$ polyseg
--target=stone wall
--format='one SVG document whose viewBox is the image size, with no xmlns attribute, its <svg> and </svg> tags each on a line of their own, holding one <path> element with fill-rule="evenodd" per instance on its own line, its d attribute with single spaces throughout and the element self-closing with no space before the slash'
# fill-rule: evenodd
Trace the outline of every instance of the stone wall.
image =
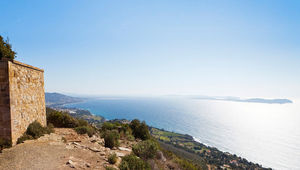
<svg viewBox="0 0 300 170">
<path fill-rule="evenodd" d="M 10 108 L 9 91 L 9 87 L 8 68 L 8 63 L 6 62 L 0 62 L 0 138 L 11 138 L 11 127 Z"/>
<path fill-rule="evenodd" d="M 1 61 L 0 63 L 6 65 L 6 71 L 8 79 L 8 85 L 5 89 L 5 92 L 10 92 L 4 94 L 8 97 L 4 98 L 3 97 L 3 101 L 8 103 L 2 108 L 0 110 L 4 109 L 3 111 L 3 115 L 10 115 L 5 117 L 6 127 L 6 131 L 10 130 L 10 138 L 14 145 L 17 140 L 26 130 L 29 124 L 36 120 L 40 122 L 44 126 L 46 126 L 46 111 L 45 104 L 44 81 L 44 71 L 35 67 L 28 65 L 15 61 Z M 8 126 L 7 119 L 10 119 L 10 126 Z M 2 100 L 2 95 L 1 98 L 0 103 L 1 105 Z M 3 82 L 7 82 L 6 78 Z M 2 68 L 0 65 L 0 71 Z M 6 113 L 9 112 L 9 114 Z M 1 130 L 0 133 L 1 136 Z"/>
</svg>

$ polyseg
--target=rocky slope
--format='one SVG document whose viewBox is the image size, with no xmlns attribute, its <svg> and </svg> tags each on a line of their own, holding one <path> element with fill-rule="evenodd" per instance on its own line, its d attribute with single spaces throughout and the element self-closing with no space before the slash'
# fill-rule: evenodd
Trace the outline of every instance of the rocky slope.
<svg viewBox="0 0 300 170">
<path fill-rule="evenodd" d="M 55 128 L 55 132 L 49 135 L 45 135 L 36 140 L 28 140 L 23 143 L 8 149 L 4 149 L 0 156 L 0 169 L 11 170 L 31 169 L 34 170 L 54 170 L 77 169 L 104 169 L 108 166 L 118 169 L 122 157 L 131 153 L 133 145 L 139 141 L 130 141 L 120 140 L 120 147 L 111 149 L 104 147 L 104 140 L 98 136 L 89 137 L 86 135 L 78 135 L 73 129 L 63 128 Z M 159 159 L 152 160 L 148 161 L 152 169 L 180 169 L 175 163 L 165 158 L 161 151 L 159 154 Z M 108 156 L 113 153 L 116 153 L 117 157 L 117 161 L 114 165 L 108 164 Z"/>
</svg>

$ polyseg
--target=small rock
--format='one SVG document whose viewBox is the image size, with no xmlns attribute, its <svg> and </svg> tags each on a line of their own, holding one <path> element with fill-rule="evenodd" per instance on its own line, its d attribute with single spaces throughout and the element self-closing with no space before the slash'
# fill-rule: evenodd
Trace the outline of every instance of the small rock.
<svg viewBox="0 0 300 170">
<path fill-rule="evenodd" d="M 120 152 L 116 152 L 116 155 L 119 157 L 124 157 L 125 155 L 125 154 Z"/>
<path fill-rule="evenodd" d="M 71 160 L 69 160 L 66 164 L 70 166 L 68 167 L 75 168 L 75 165 L 73 161 Z"/>
<path fill-rule="evenodd" d="M 92 166 L 88 163 L 84 164 L 86 165 L 86 167 L 90 168 Z"/>
<path fill-rule="evenodd" d="M 132 150 L 128 148 L 122 147 L 117 148 L 122 151 L 127 151 L 131 152 Z"/>
<path fill-rule="evenodd" d="M 81 146 L 80 144 L 76 142 L 72 142 L 72 144 L 76 145 Z"/>
<path fill-rule="evenodd" d="M 102 151 L 96 148 L 87 148 L 90 150 L 94 152 L 100 152 Z"/>
</svg>

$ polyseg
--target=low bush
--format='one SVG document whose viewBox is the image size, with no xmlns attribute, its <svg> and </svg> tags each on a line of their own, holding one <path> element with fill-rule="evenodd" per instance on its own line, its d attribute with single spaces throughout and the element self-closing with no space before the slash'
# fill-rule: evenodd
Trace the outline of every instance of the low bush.
<svg viewBox="0 0 300 170">
<path fill-rule="evenodd" d="M 79 126 L 81 127 L 76 127 L 74 130 L 79 134 L 86 134 L 90 137 L 92 137 L 95 133 L 96 135 L 96 131 L 93 127 L 89 126 Z"/>
<path fill-rule="evenodd" d="M 181 169 L 186 170 L 197 170 L 200 168 L 198 167 L 197 167 L 191 162 L 187 160 L 180 158 L 176 158 L 175 161 L 177 163 L 180 165 Z"/>
<path fill-rule="evenodd" d="M 11 140 L 3 138 L 0 138 L 0 151 L 1 153 L 2 149 L 11 147 L 12 145 Z"/>
<path fill-rule="evenodd" d="M 85 124 L 84 120 L 80 120 L 80 121 L 75 118 L 71 116 L 67 113 L 62 112 L 51 109 L 47 109 L 47 123 L 52 123 L 55 127 L 62 128 L 74 128 Z"/>
<path fill-rule="evenodd" d="M 117 169 L 113 167 L 108 166 L 107 165 L 106 170 L 117 170 Z"/>
<path fill-rule="evenodd" d="M 18 137 L 17 144 L 18 144 L 22 143 L 27 140 L 33 140 L 34 138 L 32 136 L 25 133 L 26 134 L 23 134 L 19 139 Z"/>
<path fill-rule="evenodd" d="M 89 126 L 89 124 L 86 120 L 82 119 L 77 119 L 78 121 L 78 126 Z"/>
<path fill-rule="evenodd" d="M 168 159 L 172 160 L 172 161 L 177 163 L 181 168 L 183 170 L 192 170 L 207 169 L 206 163 L 201 161 L 201 162 L 194 163 L 182 157 L 184 155 L 179 153 L 181 152 L 175 152 L 178 154 L 176 154 L 169 150 L 167 150 L 161 147 L 160 149 L 163 153 L 164 156 Z M 170 149 L 169 147 L 168 149 Z M 190 159 L 192 159 L 191 157 Z"/>
<path fill-rule="evenodd" d="M 132 129 L 132 132 L 135 138 L 138 138 L 144 140 L 150 139 L 151 136 L 150 135 L 149 129 L 145 122 L 142 122 L 142 124 L 139 120 L 135 119 L 136 120 L 132 120 L 130 124 L 130 128 Z"/>
<path fill-rule="evenodd" d="M 134 145 L 132 149 L 133 149 L 133 153 L 140 157 L 141 158 L 147 160 L 145 159 L 150 159 L 155 157 L 157 153 L 159 147 L 157 143 L 158 142 L 156 142 L 152 140 L 145 140 L 147 141 L 142 141 L 135 145 Z"/>
<path fill-rule="evenodd" d="M 127 135 L 126 136 L 127 140 L 130 141 L 134 141 L 135 139 L 133 135 L 129 134 Z"/>
<path fill-rule="evenodd" d="M 19 138 L 18 137 L 17 144 L 23 143 L 26 140 L 36 139 L 44 135 L 45 134 L 49 134 L 53 132 L 53 124 L 52 126 L 50 123 L 48 127 L 44 127 L 37 121 L 32 122 L 34 123 L 29 124 L 29 125 L 25 133 Z"/>
<path fill-rule="evenodd" d="M 64 143 L 67 143 L 67 139 L 64 137 L 61 138 Z"/>
<path fill-rule="evenodd" d="M 116 125 L 112 123 L 108 122 L 104 122 L 102 125 L 101 130 L 103 131 L 116 129 Z"/>
<path fill-rule="evenodd" d="M 121 170 L 150 170 L 150 166 L 145 162 L 143 160 L 132 154 L 130 155 L 126 155 L 128 156 L 123 157 L 122 161 L 119 167 L 120 169 Z"/>
<path fill-rule="evenodd" d="M 120 137 L 118 131 L 113 130 L 111 131 L 106 131 L 104 135 L 105 148 L 106 147 L 112 148 L 114 147 L 118 147 L 119 145 L 119 139 Z"/>
<path fill-rule="evenodd" d="M 50 127 L 51 125 L 48 127 L 44 127 L 37 121 L 35 121 L 29 125 L 26 131 L 26 134 L 31 136 L 35 139 L 36 139 L 44 135 L 45 134 L 51 134 L 49 133 L 53 132 L 53 128 Z"/>
<path fill-rule="evenodd" d="M 108 160 L 109 163 L 111 164 L 115 164 L 117 161 L 117 157 L 116 153 L 112 153 L 114 154 L 109 155 Z"/>
</svg>

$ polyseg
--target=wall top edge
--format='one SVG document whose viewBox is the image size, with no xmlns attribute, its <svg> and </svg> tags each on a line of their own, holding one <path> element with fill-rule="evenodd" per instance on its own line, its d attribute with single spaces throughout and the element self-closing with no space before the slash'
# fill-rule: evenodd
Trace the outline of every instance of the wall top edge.
<svg viewBox="0 0 300 170">
<path fill-rule="evenodd" d="M 0 62 L 11 62 L 11 63 L 19 65 L 25 67 L 39 71 L 44 72 L 44 70 L 37 67 L 35 67 L 31 65 L 26 64 L 15 60 L 0 60 Z"/>
</svg>

